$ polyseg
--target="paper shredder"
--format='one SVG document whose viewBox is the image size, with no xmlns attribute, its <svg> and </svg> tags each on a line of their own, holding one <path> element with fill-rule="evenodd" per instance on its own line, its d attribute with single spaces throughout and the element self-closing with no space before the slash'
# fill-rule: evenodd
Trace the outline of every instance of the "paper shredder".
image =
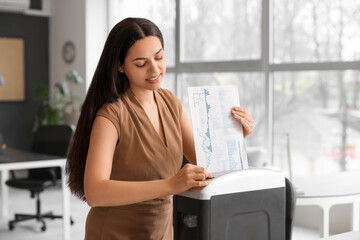
<svg viewBox="0 0 360 240">
<path fill-rule="evenodd" d="M 283 174 L 274 170 L 264 169 L 248 169 L 246 170 L 236 171 L 215 174 L 215 178 L 211 179 L 211 183 L 206 187 L 198 191 L 188 191 L 174 197 L 174 240 L 181 240 L 285 240 L 285 178 Z"/>
</svg>

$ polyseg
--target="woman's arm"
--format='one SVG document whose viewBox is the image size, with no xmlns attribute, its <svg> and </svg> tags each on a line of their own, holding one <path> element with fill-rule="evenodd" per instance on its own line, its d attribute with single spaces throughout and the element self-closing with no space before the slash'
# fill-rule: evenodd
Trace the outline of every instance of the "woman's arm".
<svg viewBox="0 0 360 240">
<path fill-rule="evenodd" d="M 90 206 L 115 206 L 131 204 L 160 197 L 168 195 L 181 193 L 193 187 L 204 187 L 210 183 L 205 179 L 209 176 L 204 168 L 192 165 L 187 166 L 181 169 L 177 175 L 169 179 L 149 181 L 122 181 L 110 180 L 113 157 L 118 137 L 115 127 L 107 118 L 97 116 L 94 122 L 91 135 L 85 170 L 84 183 L 84 190 L 87 201 Z"/>
</svg>

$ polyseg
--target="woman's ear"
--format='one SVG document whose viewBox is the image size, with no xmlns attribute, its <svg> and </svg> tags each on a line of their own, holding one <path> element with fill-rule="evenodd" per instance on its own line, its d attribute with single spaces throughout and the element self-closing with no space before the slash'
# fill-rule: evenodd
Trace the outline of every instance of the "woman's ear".
<svg viewBox="0 0 360 240">
<path fill-rule="evenodd" d="M 120 64 L 119 63 L 118 70 L 120 73 L 124 73 L 124 69 L 122 65 Z"/>
</svg>

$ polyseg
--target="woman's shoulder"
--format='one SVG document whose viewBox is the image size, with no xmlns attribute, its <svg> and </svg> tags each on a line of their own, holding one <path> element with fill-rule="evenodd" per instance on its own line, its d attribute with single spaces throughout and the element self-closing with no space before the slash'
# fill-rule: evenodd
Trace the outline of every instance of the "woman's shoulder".
<svg viewBox="0 0 360 240">
<path fill-rule="evenodd" d="M 113 102 L 107 102 L 101 105 L 101 106 L 97 112 L 96 115 L 97 116 L 105 117 L 106 118 L 112 122 L 116 129 L 118 134 L 119 137 L 120 135 L 120 128 L 121 130 L 120 123 L 121 121 L 120 116 L 122 115 L 121 112 L 122 107 L 120 106 L 122 105 L 120 100 L 118 99 Z"/>
<path fill-rule="evenodd" d="M 122 102 L 120 98 L 118 98 L 118 99 L 112 102 L 107 102 L 101 105 L 98 111 L 97 110 L 97 115 L 104 113 L 111 113 L 117 115 L 121 112 L 124 107 Z"/>
</svg>

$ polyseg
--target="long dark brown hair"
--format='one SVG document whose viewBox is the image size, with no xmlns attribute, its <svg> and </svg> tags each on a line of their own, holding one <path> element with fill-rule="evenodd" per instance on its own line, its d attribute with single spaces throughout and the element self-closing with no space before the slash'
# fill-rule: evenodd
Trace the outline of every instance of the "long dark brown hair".
<svg viewBox="0 0 360 240">
<path fill-rule="evenodd" d="M 152 22 L 146 19 L 140 18 L 126 18 L 115 25 L 109 34 L 95 72 L 92 81 L 81 109 L 81 112 L 68 154 L 66 166 L 66 173 L 68 176 L 68 184 L 73 194 L 77 195 L 81 199 L 86 200 L 84 192 L 84 174 L 92 126 L 97 112 L 104 103 L 116 101 L 122 93 L 124 93 L 129 87 L 129 82 L 125 74 L 118 71 L 119 64 L 123 64 L 126 56 L 129 49 L 135 42 L 148 36 L 154 36 L 158 37 L 164 49 L 164 44 L 162 35 L 158 27 Z"/>
</svg>

